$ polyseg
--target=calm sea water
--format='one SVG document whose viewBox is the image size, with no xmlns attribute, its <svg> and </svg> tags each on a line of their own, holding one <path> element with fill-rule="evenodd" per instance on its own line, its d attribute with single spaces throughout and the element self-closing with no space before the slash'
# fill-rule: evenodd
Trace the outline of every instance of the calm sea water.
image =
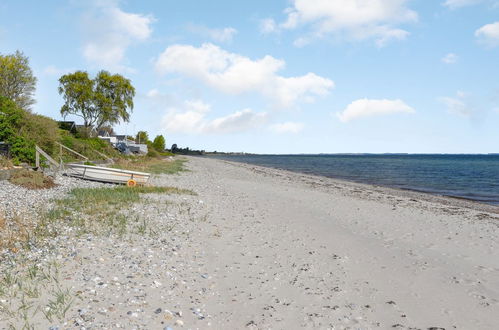
<svg viewBox="0 0 499 330">
<path fill-rule="evenodd" d="M 250 155 L 220 156 L 211 156 L 212 157 L 305 173 L 343 179 L 363 183 L 381 185 L 441 195 L 464 198 L 490 204 L 499 205 L 499 155 Z"/>
</svg>

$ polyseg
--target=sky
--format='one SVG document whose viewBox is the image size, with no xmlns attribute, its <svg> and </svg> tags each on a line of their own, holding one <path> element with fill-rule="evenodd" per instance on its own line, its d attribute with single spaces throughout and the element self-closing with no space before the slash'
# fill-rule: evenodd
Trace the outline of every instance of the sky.
<svg viewBox="0 0 499 330">
<path fill-rule="evenodd" d="M 82 69 L 93 76 L 102 69 L 128 77 L 137 90 L 130 122 L 114 127 L 118 133 L 134 134 L 139 130 L 146 130 L 151 137 L 163 134 L 167 144 L 204 150 L 261 153 L 498 153 L 499 146 L 499 0 L 210 0 L 84 0 L 0 0 L 0 54 L 10 54 L 20 49 L 27 56 L 38 80 L 34 112 L 60 120 L 63 101 L 57 90 L 59 76 Z"/>
</svg>

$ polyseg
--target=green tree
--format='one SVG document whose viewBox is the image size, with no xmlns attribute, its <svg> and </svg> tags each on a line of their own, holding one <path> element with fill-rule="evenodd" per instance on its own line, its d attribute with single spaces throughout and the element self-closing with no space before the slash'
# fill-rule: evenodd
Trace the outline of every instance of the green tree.
<svg viewBox="0 0 499 330">
<path fill-rule="evenodd" d="M 136 136 L 135 138 L 135 142 L 137 143 L 146 144 L 149 140 L 148 133 L 145 131 L 139 131 Z"/>
<path fill-rule="evenodd" d="M 12 100 L 21 108 L 25 110 L 30 110 L 31 106 L 35 103 L 34 95 L 36 88 L 36 79 L 29 65 L 29 58 L 19 51 L 16 51 L 16 53 L 11 55 L 0 55 L 0 95 Z"/>
<path fill-rule="evenodd" d="M 125 122 L 129 122 L 131 112 L 134 106 L 133 99 L 135 95 L 135 89 L 132 85 L 130 80 L 118 74 L 111 74 L 106 71 L 100 71 L 94 80 L 95 82 L 95 98 L 96 106 L 100 114 L 97 124 L 98 129 L 99 128 L 104 125 L 113 125 L 118 123 L 122 120 Z"/>
<path fill-rule="evenodd" d="M 90 79 L 87 72 L 83 71 L 77 71 L 73 73 L 64 75 L 59 80 L 59 93 L 64 97 L 64 104 L 61 109 L 61 115 L 65 117 L 70 114 L 81 117 L 84 121 L 85 128 L 94 127 L 98 129 L 104 126 L 111 126 L 121 121 L 128 122 L 131 113 L 133 109 L 133 98 L 135 95 L 135 89 L 132 85 L 130 80 L 118 74 L 113 75 L 106 71 L 100 71 L 94 79 Z"/>
<path fill-rule="evenodd" d="M 165 148 L 165 138 L 162 136 L 164 135 L 160 135 L 156 136 L 153 142 L 153 147 L 159 152 L 164 152 Z"/>
</svg>

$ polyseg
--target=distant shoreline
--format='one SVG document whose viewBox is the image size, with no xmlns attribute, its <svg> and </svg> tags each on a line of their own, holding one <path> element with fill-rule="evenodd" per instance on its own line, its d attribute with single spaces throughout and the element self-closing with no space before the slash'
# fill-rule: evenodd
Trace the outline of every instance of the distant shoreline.
<svg viewBox="0 0 499 330">
<path fill-rule="evenodd" d="M 327 175 L 319 173 L 313 173 L 274 166 L 262 164 L 258 164 L 235 159 L 230 159 L 232 156 L 220 157 L 209 155 L 206 157 L 226 161 L 235 164 L 243 164 L 251 166 L 256 166 L 264 168 L 293 173 L 308 176 L 331 179 L 350 184 L 359 185 L 370 187 L 387 189 L 394 192 L 398 192 L 405 195 L 410 194 L 415 194 L 414 198 L 422 198 L 426 200 L 433 200 L 437 199 L 445 204 L 457 202 L 458 206 L 471 208 L 489 212 L 499 212 L 499 203 L 495 202 L 489 202 L 477 199 L 469 198 L 465 196 L 454 195 L 450 193 L 446 194 L 436 191 L 407 187 L 399 187 L 395 185 L 391 185 L 359 180 L 354 180 L 332 175 Z M 307 156 L 305 155 L 265 155 L 268 156 Z M 321 156 L 319 155 L 309 155 L 312 156 Z M 253 156 L 261 156 L 259 155 L 250 155 Z M 466 155 L 475 156 L 470 154 Z M 459 156 L 463 156 L 461 153 Z"/>
</svg>

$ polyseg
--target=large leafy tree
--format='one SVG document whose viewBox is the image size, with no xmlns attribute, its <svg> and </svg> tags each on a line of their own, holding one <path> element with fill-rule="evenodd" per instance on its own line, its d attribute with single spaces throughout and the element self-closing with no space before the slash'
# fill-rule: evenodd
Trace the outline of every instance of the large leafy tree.
<svg viewBox="0 0 499 330">
<path fill-rule="evenodd" d="M 97 124 L 99 128 L 104 125 L 113 125 L 118 123 L 122 120 L 128 122 L 134 106 L 133 99 L 135 95 L 135 89 L 132 85 L 130 80 L 118 74 L 111 74 L 106 71 L 100 71 L 94 80 L 95 82 L 95 102 L 100 114 Z"/>
<path fill-rule="evenodd" d="M 130 80 L 118 74 L 111 74 L 106 71 L 100 71 L 94 79 L 90 79 L 87 72 L 83 71 L 77 71 L 73 73 L 64 75 L 59 80 L 59 93 L 64 97 L 64 104 L 61 109 L 61 115 L 65 117 L 70 114 L 78 116 L 82 118 L 86 128 L 94 127 L 98 129 L 104 126 L 111 126 L 122 121 L 128 122 L 134 105 L 133 98 L 135 95 L 135 89 L 132 85 Z"/>
<path fill-rule="evenodd" d="M 154 148 L 155 149 L 160 152 L 163 152 L 165 149 L 165 137 L 164 139 L 163 135 L 159 135 L 157 136 L 156 136 L 152 144 Z"/>
<path fill-rule="evenodd" d="M 0 96 L 3 96 L 15 102 L 18 107 L 25 110 L 30 110 L 31 106 L 35 103 L 34 95 L 36 88 L 36 79 L 29 65 L 29 58 L 19 51 L 14 54 L 8 55 L 0 55 Z"/>
</svg>

